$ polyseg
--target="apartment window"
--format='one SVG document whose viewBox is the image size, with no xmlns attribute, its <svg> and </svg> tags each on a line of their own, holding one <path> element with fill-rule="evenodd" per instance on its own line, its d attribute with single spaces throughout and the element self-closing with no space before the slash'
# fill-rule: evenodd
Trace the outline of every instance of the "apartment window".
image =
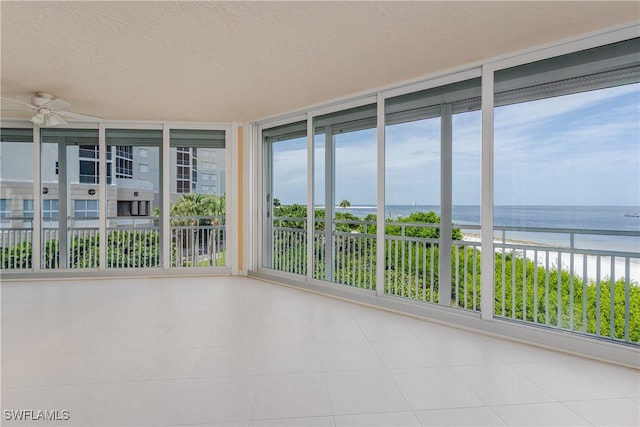
<svg viewBox="0 0 640 427">
<path fill-rule="evenodd" d="M 44 221 L 51 220 L 57 220 L 59 213 L 59 203 L 58 199 L 46 199 L 42 201 L 42 217 Z"/>
<path fill-rule="evenodd" d="M 56 220 L 58 217 L 58 199 L 46 199 L 42 201 L 42 217 L 44 221 Z M 34 217 L 34 199 L 23 199 L 23 217 L 31 219 Z"/>
<path fill-rule="evenodd" d="M 147 158 L 149 157 L 149 153 L 148 149 L 144 148 L 140 148 L 139 150 L 139 154 L 141 158 Z"/>
<path fill-rule="evenodd" d="M 98 205 L 98 200 L 74 200 L 74 216 L 77 218 L 97 218 L 99 214 Z"/>
<path fill-rule="evenodd" d="M 0 199 L 0 226 L 4 227 L 11 226 L 11 221 L 7 218 L 11 218 L 11 209 L 10 205 L 11 201 L 10 199 Z"/>
<path fill-rule="evenodd" d="M 150 165 L 141 163 L 139 166 L 139 169 L 140 173 L 148 173 L 149 171 L 149 166 Z"/>
<path fill-rule="evenodd" d="M 99 184 L 99 147 L 94 145 L 82 145 L 78 147 L 79 170 L 79 175 L 78 180 L 80 183 L 91 184 Z M 109 149 L 107 160 L 107 183 L 112 184 L 112 168 L 111 153 Z"/>
<path fill-rule="evenodd" d="M 176 162 L 177 178 L 176 185 L 178 193 L 186 193 L 190 192 L 190 188 L 191 186 L 190 181 L 191 173 L 190 175 L 191 165 L 191 153 L 190 148 L 184 147 L 178 147 L 176 150 Z"/>
<path fill-rule="evenodd" d="M 133 146 L 116 146 L 116 178 L 133 178 Z"/>
<path fill-rule="evenodd" d="M 117 201 L 117 213 L 119 217 L 134 216 L 145 216 L 149 214 L 150 201 Z"/>
<path fill-rule="evenodd" d="M 32 199 L 23 199 L 23 218 L 33 218 L 34 216 L 34 200 Z"/>
<path fill-rule="evenodd" d="M 9 199 L 0 199 L 0 218 L 7 218 L 11 217 L 11 209 L 10 204 L 11 206 L 11 200 Z"/>
</svg>

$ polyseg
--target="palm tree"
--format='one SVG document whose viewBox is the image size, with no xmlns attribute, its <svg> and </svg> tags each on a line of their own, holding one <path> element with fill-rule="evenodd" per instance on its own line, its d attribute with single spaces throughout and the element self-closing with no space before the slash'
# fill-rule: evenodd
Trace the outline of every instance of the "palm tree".
<svg viewBox="0 0 640 427">
<path fill-rule="evenodd" d="M 179 228 L 176 235 L 178 242 L 179 254 L 181 255 L 186 246 L 190 248 L 197 261 L 199 250 L 199 241 L 206 239 L 207 243 L 207 250 L 210 266 L 215 265 L 215 256 L 214 245 L 217 238 L 217 227 L 219 223 L 219 217 L 224 216 L 226 205 L 225 200 L 225 196 L 218 196 L 206 194 L 194 193 L 185 193 L 171 206 L 170 213 L 172 218 L 171 225 L 183 226 Z M 198 226 L 211 226 L 211 230 L 204 231 Z M 189 231 L 185 226 L 191 226 Z"/>
<path fill-rule="evenodd" d="M 351 206 L 350 202 L 346 199 L 343 199 L 340 203 L 340 205 L 339 206 L 345 209 Z"/>
</svg>

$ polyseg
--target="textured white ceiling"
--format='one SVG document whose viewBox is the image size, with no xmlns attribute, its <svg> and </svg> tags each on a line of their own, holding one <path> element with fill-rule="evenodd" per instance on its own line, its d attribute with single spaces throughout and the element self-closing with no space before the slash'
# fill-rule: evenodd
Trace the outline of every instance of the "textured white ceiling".
<svg viewBox="0 0 640 427">
<path fill-rule="evenodd" d="M 35 91 L 47 91 L 73 104 L 69 110 L 113 120 L 153 120 L 215 122 L 246 121 L 278 114 L 480 60 L 638 19 L 640 12 L 639 2 L 234 2 L 1 2 L 1 95 L 28 101 Z M 3 109 L 16 107 L 3 102 Z M 2 116 L 16 116 L 5 111 Z"/>
</svg>

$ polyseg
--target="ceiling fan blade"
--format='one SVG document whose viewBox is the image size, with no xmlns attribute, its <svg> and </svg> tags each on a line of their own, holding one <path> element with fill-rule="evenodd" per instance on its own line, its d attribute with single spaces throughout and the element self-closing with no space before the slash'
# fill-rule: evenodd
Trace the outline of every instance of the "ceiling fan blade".
<svg viewBox="0 0 640 427">
<path fill-rule="evenodd" d="M 88 121 L 92 121 L 94 122 L 103 120 L 101 119 L 103 118 L 93 116 L 76 113 L 67 111 L 56 111 L 55 113 L 59 115 L 67 118 Z"/>
<path fill-rule="evenodd" d="M 10 98 L 5 97 L 1 97 L 2 100 L 4 100 L 20 104 L 26 107 L 28 107 L 23 111 L 30 110 L 35 110 L 38 108 L 34 106 L 28 103 L 27 103 L 17 100 Z"/>
<path fill-rule="evenodd" d="M 41 106 L 41 108 L 45 108 L 56 111 L 61 110 L 70 106 L 71 104 L 65 101 L 58 98 L 56 98 Z"/>
<path fill-rule="evenodd" d="M 65 125 L 69 123 L 58 114 L 56 113 L 52 113 L 51 115 L 45 118 L 45 125 L 48 126 L 54 126 Z"/>
</svg>

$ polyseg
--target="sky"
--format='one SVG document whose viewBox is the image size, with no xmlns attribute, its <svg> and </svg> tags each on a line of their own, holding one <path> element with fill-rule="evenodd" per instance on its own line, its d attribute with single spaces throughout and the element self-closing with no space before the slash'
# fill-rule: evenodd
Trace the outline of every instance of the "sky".
<svg viewBox="0 0 640 427">
<path fill-rule="evenodd" d="M 607 205 L 640 206 L 640 83 L 499 107 L 495 108 L 494 167 L 494 197 L 496 205 Z M 386 126 L 385 185 L 386 204 L 438 205 L 440 197 L 440 118 L 434 118 Z M 353 205 L 376 205 L 376 128 L 336 135 L 336 205 L 345 198 Z M 453 205 L 480 205 L 481 118 L 480 110 L 453 115 Z M 274 196 L 284 204 L 306 204 L 307 138 L 277 142 L 274 147 Z M 315 205 L 324 205 L 324 135 L 315 137 Z"/>
</svg>

